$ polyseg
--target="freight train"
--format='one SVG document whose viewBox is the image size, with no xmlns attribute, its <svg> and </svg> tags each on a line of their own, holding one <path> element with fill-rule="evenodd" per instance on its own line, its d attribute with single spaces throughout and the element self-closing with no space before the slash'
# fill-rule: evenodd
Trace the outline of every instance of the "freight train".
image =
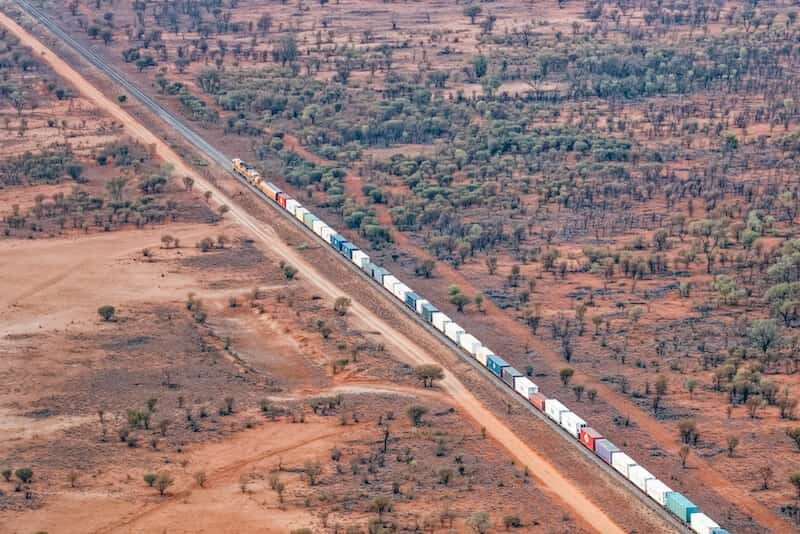
<svg viewBox="0 0 800 534">
<path fill-rule="evenodd" d="M 369 256 L 273 183 L 265 180 L 255 168 L 240 159 L 232 159 L 232 165 L 235 172 L 287 212 L 296 218 L 323 240 L 381 285 L 393 296 L 443 334 L 456 345 L 471 355 L 506 385 L 553 421 L 572 437 L 617 471 L 637 488 L 699 534 L 729 534 L 722 528 L 688 499 L 678 492 L 673 490 L 645 469 L 559 400 L 547 397 L 531 379 L 517 370 L 427 300 L 423 298 L 386 269 L 373 263 Z"/>
</svg>

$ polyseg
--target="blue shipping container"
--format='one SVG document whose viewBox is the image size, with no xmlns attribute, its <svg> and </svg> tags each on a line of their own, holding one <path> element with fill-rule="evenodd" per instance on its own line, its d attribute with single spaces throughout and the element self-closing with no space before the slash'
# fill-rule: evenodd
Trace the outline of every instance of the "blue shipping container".
<svg viewBox="0 0 800 534">
<path fill-rule="evenodd" d="M 407 293 L 405 301 L 406 305 L 410 307 L 412 310 L 416 311 L 416 303 L 421 297 L 417 294 L 412 291 Z"/>
<path fill-rule="evenodd" d="M 304 214 L 304 223 L 305 225 L 313 230 L 313 222 L 320 219 L 314 215 L 309 212 L 309 213 Z"/>
<path fill-rule="evenodd" d="M 380 267 L 376 267 L 376 268 L 372 276 L 378 282 L 382 284 L 383 284 L 383 281 L 384 277 L 390 274 L 389 271 L 384 268 Z"/>
<path fill-rule="evenodd" d="M 432 322 L 432 314 L 439 311 L 436 307 L 428 303 L 422 305 L 422 314 L 424 319 L 428 322 Z"/>
<path fill-rule="evenodd" d="M 356 246 L 349 242 L 345 241 L 341 243 L 340 249 L 345 256 L 352 259 L 352 255 L 354 251 L 359 250 Z"/>
<path fill-rule="evenodd" d="M 698 512 L 698 507 L 678 492 L 671 492 L 666 494 L 666 505 L 667 509 L 683 521 L 689 523 L 691 515 Z"/>
<path fill-rule="evenodd" d="M 345 241 L 344 237 L 339 234 L 334 232 L 330 236 L 330 242 L 337 250 L 341 250 L 341 244 Z"/>
<path fill-rule="evenodd" d="M 502 378 L 509 386 L 514 387 L 514 377 L 519 377 L 524 376 L 519 371 L 512 367 L 508 366 L 503 368 L 501 372 L 502 374 Z"/>
<path fill-rule="evenodd" d="M 496 355 L 490 355 L 487 360 L 487 367 L 494 373 L 499 377 L 502 377 L 502 369 L 505 367 L 509 367 L 508 363 L 500 357 Z"/>
<path fill-rule="evenodd" d="M 726 529 L 720 528 L 713 528 L 712 530 L 711 528 L 710 534 L 729 534 L 729 533 Z"/>
<path fill-rule="evenodd" d="M 595 453 L 607 463 L 610 464 L 612 463 L 612 454 L 620 451 L 621 450 L 607 439 L 601 439 L 596 441 L 595 442 Z"/>
</svg>

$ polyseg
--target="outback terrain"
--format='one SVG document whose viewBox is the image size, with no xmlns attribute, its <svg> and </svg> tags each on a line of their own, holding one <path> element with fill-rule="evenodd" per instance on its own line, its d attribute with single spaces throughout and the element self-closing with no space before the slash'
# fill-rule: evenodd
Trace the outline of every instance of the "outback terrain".
<svg viewBox="0 0 800 534">
<path fill-rule="evenodd" d="M 798 9 L 791 1 L 675 1 L 389 2 L 342 0 L 334 2 L 49 0 L 41 3 L 72 35 L 89 45 L 226 153 L 247 160 L 329 221 L 539 384 L 545 392 L 569 402 L 584 418 L 734 532 L 788 532 L 800 525 L 800 423 L 797 418 L 800 302 L 798 152 Z M 86 501 L 105 509 L 96 531 L 183 524 L 199 510 L 231 513 L 221 487 L 241 503 L 241 522 L 267 517 L 277 530 L 368 528 L 467 530 L 485 510 L 494 530 L 516 513 L 526 531 L 573 531 L 593 525 L 557 489 L 589 488 L 582 493 L 617 529 L 642 532 L 666 528 L 625 494 L 537 431 L 537 421 L 511 408 L 485 381 L 403 320 L 367 286 L 338 271 L 319 244 L 308 242 L 240 187 L 175 145 L 185 163 L 166 157 L 160 144 L 177 142 L 121 91 L 91 72 L 84 73 L 112 105 L 132 113 L 159 137 L 144 140 L 109 107 L 103 111 L 6 33 L 3 39 L 2 175 L 3 271 L 4 423 L 16 438 L 2 444 L 9 468 L 33 465 L 35 482 L 20 485 L 13 472 L 1 498 L 16 530 L 50 527 L 60 516 L 83 512 Z M 433 389 L 421 387 L 414 374 L 421 361 L 370 321 L 375 316 L 410 338 L 446 373 Z M 175 479 L 164 500 L 141 480 L 148 471 Z M 259 220 L 283 248 L 266 248 L 241 220 Z M 560 480 L 545 475 L 519 467 L 528 451 L 547 463 Z M 501 429 L 513 428 L 527 450 L 512 450 Z M 352 304 L 343 316 L 333 310 L 336 297 L 347 294 Z M 413 404 L 427 408 L 419 427 L 406 413 Z M 472 411 L 455 395 L 459 386 L 475 397 Z M 97 315 L 103 304 L 116 307 L 109 322 Z M 204 196 L 206 179 L 222 192 Z M 313 277 L 300 260 L 329 275 Z M 319 397 L 338 399 L 320 411 Z M 483 425 L 479 413 L 502 426 Z"/>
</svg>

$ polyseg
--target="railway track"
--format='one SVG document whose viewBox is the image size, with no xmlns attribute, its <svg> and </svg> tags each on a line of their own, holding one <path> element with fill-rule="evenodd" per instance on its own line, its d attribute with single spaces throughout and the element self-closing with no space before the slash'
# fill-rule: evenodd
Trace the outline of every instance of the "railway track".
<svg viewBox="0 0 800 534">
<path fill-rule="evenodd" d="M 293 224 L 311 240 L 316 241 L 321 239 L 293 216 L 276 204 L 257 188 L 233 171 L 231 159 L 215 147 L 130 81 L 114 67 L 107 63 L 101 55 L 73 38 L 65 31 L 46 13 L 26 0 L 12 0 L 16 5 L 64 43 L 83 59 L 99 70 L 147 108 L 200 152 L 227 172 L 269 205 L 276 212 Z M 634 485 L 536 408 L 517 394 L 499 378 L 465 351 L 407 307 L 394 298 L 389 298 L 384 287 L 342 255 L 334 254 L 345 266 L 375 288 L 394 306 L 454 352 L 476 371 L 484 376 L 496 389 L 543 422 L 548 428 L 561 437 L 566 445 L 574 448 L 588 460 L 637 499 L 677 532 L 690 534 L 691 530 L 684 524 L 638 489 Z"/>
</svg>

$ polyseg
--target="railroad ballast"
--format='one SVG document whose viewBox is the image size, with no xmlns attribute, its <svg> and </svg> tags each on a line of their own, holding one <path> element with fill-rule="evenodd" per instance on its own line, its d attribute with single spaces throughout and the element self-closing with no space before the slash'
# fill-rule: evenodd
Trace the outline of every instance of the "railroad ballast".
<svg viewBox="0 0 800 534">
<path fill-rule="evenodd" d="M 471 355 L 482 365 L 490 370 L 503 383 L 552 420 L 574 439 L 578 440 L 598 457 L 613 467 L 634 486 L 699 534 L 729 534 L 681 494 L 672 490 L 609 441 L 560 401 L 545 396 L 534 382 L 527 378 L 434 306 L 384 268 L 373 263 L 369 256 L 273 183 L 266 181 L 254 167 L 238 158 L 231 161 L 234 172 L 282 208 L 386 289 L 389 293 L 452 341 L 455 345 Z"/>
</svg>

